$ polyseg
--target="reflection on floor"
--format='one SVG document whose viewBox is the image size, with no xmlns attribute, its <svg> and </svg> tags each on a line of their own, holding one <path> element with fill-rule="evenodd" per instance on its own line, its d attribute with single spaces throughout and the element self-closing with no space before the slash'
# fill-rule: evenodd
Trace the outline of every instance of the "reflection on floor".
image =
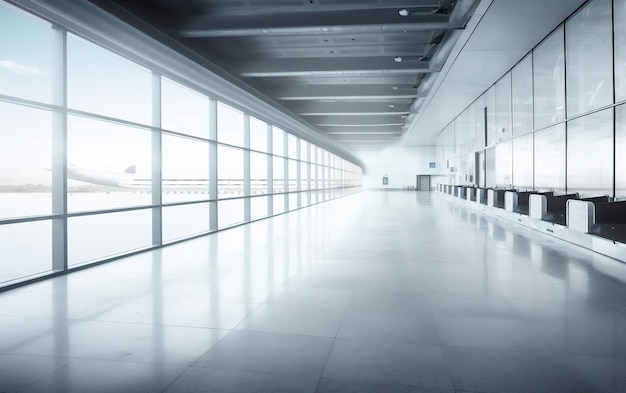
<svg viewBox="0 0 626 393">
<path fill-rule="evenodd" d="M 510 223 L 495 221 L 430 193 L 408 192 L 368 192 L 288 214 L 0 294 L 0 392 L 416 392 L 626 392 L 626 265 Z"/>
</svg>

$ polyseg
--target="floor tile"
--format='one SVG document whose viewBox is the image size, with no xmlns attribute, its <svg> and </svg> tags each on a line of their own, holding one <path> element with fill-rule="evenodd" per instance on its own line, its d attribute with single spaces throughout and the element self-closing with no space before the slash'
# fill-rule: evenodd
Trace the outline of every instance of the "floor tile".
<svg viewBox="0 0 626 393">
<path fill-rule="evenodd" d="M 598 391 L 607 393 L 612 392 L 626 392 L 626 360 L 618 359 L 620 360 L 613 359 L 576 356 L 568 356 L 567 359 L 568 364 L 579 373 L 581 374 L 588 384 Z"/>
<path fill-rule="evenodd" d="M 513 319 L 462 317 L 436 316 L 435 320 L 442 344 L 453 346 L 461 346 L 481 348 L 492 348 L 544 352 L 557 352 L 542 326 L 532 321 Z"/>
<path fill-rule="evenodd" d="M 439 344 L 439 338 L 435 324 L 430 313 L 408 313 L 401 309 L 371 310 L 360 308 L 350 308 L 344 316 L 336 337 L 414 343 Z"/>
<path fill-rule="evenodd" d="M 331 337 L 335 337 L 339 329 L 344 312 L 343 310 L 328 311 L 323 309 L 303 309 L 293 306 L 271 306 L 263 304 L 256 309 L 238 325 L 236 327 L 237 330 L 246 330 L 262 332 L 316 336 Z"/>
<path fill-rule="evenodd" d="M 16 392 L 33 383 L 54 371 L 56 369 L 68 363 L 71 359 L 42 356 L 12 355 L 13 354 L 0 354 L 0 392 L 9 393 Z"/>
<path fill-rule="evenodd" d="M 197 362 L 196 366 L 223 369 L 302 376 L 320 377 L 325 364 L 333 342 L 332 338 L 243 331 L 233 331 L 214 346 Z"/>
<path fill-rule="evenodd" d="M 339 380 L 321 379 L 315 392 L 318 393 L 455 393 L 454 390 L 426 388 L 422 387 L 381 384 L 365 382 Z"/>
<path fill-rule="evenodd" d="M 157 325 L 137 324 L 131 326 L 125 331 L 106 341 L 102 342 L 93 349 L 82 356 L 83 358 L 109 360 L 127 361 L 147 363 L 184 365 L 191 366 L 207 351 L 227 334 L 227 330 Z"/>
<path fill-rule="evenodd" d="M 567 360 L 563 355 L 544 353 L 537 353 L 456 347 L 444 347 L 445 355 L 454 384 L 454 389 L 474 392 L 497 393 L 561 393 L 590 393 L 599 391 L 589 383 L 573 368 L 568 365 Z"/>
<path fill-rule="evenodd" d="M 344 339 L 336 339 L 322 377 L 329 379 L 342 379 L 387 384 L 392 384 L 451 389 L 452 385 L 441 347 L 435 345 L 398 343 L 375 341 Z"/>
<path fill-rule="evenodd" d="M 26 393 L 38 393 L 42 392 L 57 393 L 106 393 L 110 392 L 123 393 L 150 393 L 162 391 L 185 371 L 185 367 L 166 365 L 151 365 L 140 363 L 109 361 L 85 359 L 79 359 L 59 368 L 22 391 Z"/>
<path fill-rule="evenodd" d="M 222 370 L 192 367 L 171 385 L 164 393 L 240 393 L 244 392 L 251 393 L 314 393 L 318 378 L 283 375 L 245 372 L 244 371 Z"/>
</svg>

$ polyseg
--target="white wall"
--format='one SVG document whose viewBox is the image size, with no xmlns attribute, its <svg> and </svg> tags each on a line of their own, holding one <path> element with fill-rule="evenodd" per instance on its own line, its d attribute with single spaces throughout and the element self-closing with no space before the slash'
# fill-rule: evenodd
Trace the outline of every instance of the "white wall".
<svg viewBox="0 0 626 393">
<path fill-rule="evenodd" d="M 367 148 L 355 149 L 354 153 L 361 159 L 365 166 L 364 171 L 363 188 L 378 188 L 399 189 L 405 186 L 416 187 L 416 175 L 439 175 L 441 168 L 430 168 L 428 163 L 436 161 L 436 149 L 434 146 L 418 147 L 394 147 L 396 146 L 383 149 L 377 148 Z M 382 180 L 383 176 L 388 176 L 388 185 L 383 185 Z M 431 178 L 431 186 L 434 187 L 437 182 L 437 178 Z"/>
</svg>

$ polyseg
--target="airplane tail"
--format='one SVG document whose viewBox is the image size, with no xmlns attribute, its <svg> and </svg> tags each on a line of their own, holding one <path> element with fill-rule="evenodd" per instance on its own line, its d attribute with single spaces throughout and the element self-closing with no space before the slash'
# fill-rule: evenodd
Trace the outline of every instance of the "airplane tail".
<svg viewBox="0 0 626 393">
<path fill-rule="evenodd" d="M 124 173 L 131 174 L 135 174 L 136 172 L 136 165 L 130 165 L 124 172 Z"/>
</svg>

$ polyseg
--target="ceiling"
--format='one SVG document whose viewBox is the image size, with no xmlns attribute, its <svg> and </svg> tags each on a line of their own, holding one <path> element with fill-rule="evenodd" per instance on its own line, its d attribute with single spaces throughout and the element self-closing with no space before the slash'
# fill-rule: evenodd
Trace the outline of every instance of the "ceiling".
<svg viewBox="0 0 626 393">
<path fill-rule="evenodd" d="M 161 41 L 165 38 L 192 51 L 251 88 L 254 95 L 260 93 L 346 147 L 398 144 L 418 109 L 417 99 L 427 97 L 433 75 L 439 72 L 480 0 L 91 0 L 97 5 Z"/>
<path fill-rule="evenodd" d="M 89 0 L 89 1 L 183 54 L 201 58 L 210 70 L 242 87 L 325 134 L 350 151 L 368 148 L 378 149 L 390 146 L 426 146 L 434 144 L 435 135 L 586 0 L 223 0 Z"/>
</svg>

